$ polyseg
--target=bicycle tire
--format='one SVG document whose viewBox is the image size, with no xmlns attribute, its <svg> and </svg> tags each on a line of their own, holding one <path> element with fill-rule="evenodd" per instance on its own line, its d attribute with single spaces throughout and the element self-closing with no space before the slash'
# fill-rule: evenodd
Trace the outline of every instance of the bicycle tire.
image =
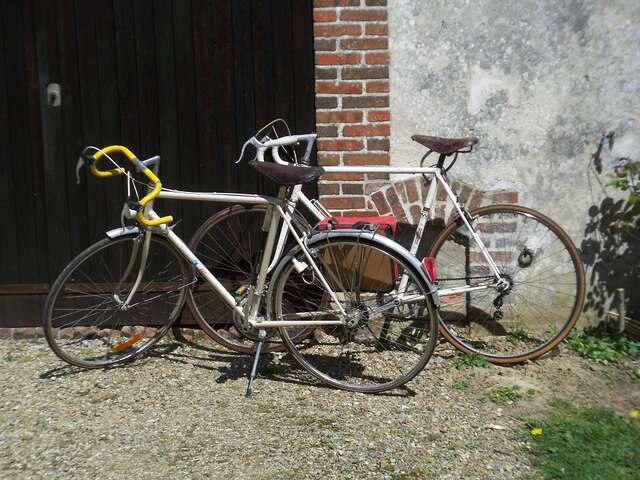
<svg viewBox="0 0 640 480">
<path fill-rule="evenodd" d="M 254 283 L 257 277 L 258 261 L 261 250 L 265 243 L 266 235 L 261 229 L 267 209 L 265 205 L 236 205 L 217 212 L 206 220 L 193 235 L 188 246 L 205 266 L 232 292 L 242 291 Z M 233 351 L 245 354 L 252 353 L 258 332 L 244 334 L 234 322 L 233 312 L 205 282 L 201 281 L 190 288 L 187 295 L 187 307 L 201 330 L 215 342 Z M 263 348 L 265 352 L 285 351 L 285 346 L 279 339 L 275 330 L 271 330 Z M 300 331 L 300 338 L 311 334 L 313 329 Z M 236 295 L 241 302 L 240 295 Z"/>
<path fill-rule="evenodd" d="M 330 241 L 310 242 L 309 250 L 327 280 L 332 282 L 336 297 L 348 314 L 348 325 L 330 325 L 319 327 L 313 335 L 301 341 L 294 341 L 288 331 L 290 327 L 280 327 L 280 334 L 289 352 L 301 366 L 322 382 L 344 390 L 366 393 L 376 393 L 399 387 L 414 378 L 428 363 L 436 344 L 438 321 L 427 283 L 408 257 L 401 256 L 384 242 L 377 238 L 348 236 L 334 233 Z M 289 318 L 337 318 L 335 302 L 327 304 L 328 295 L 320 280 L 316 278 L 303 252 L 296 247 L 282 259 L 274 271 L 269 293 L 270 319 L 278 321 Z M 422 314 L 404 315 L 400 307 L 380 312 L 380 308 L 400 298 L 396 288 L 404 272 L 410 279 L 405 294 L 417 294 L 419 305 L 412 308 L 421 310 Z M 387 278 L 383 279 L 389 267 L 391 272 Z"/>
<path fill-rule="evenodd" d="M 178 251 L 163 238 L 154 234 L 150 240 L 144 275 L 127 311 L 119 307 L 128 296 L 138 274 L 144 234 L 102 239 L 90 246 L 73 259 L 56 279 L 45 302 L 43 313 L 43 324 L 45 336 L 53 352 L 66 363 L 83 368 L 102 368 L 129 361 L 150 348 L 160 340 L 181 312 L 185 299 L 190 276 L 190 271 Z"/>
<path fill-rule="evenodd" d="M 442 295 L 440 332 L 456 349 L 468 354 L 477 354 L 494 364 L 514 364 L 538 358 L 557 346 L 569 333 L 578 319 L 584 302 L 585 288 L 584 270 L 578 253 L 571 239 L 554 221 L 537 211 L 521 206 L 505 204 L 483 207 L 469 212 L 469 218 L 473 219 L 474 229 L 494 258 L 505 279 L 512 284 L 503 296 L 496 290 L 482 290 L 460 294 L 449 299 Z M 472 284 L 477 279 L 491 276 L 487 263 L 460 217 L 447 225 L 435 241 L 429 255 L 435 258 L 441 289 Z M 540 280 L 545 271 L 551 272 L 547 281 Z"/>
</svg>

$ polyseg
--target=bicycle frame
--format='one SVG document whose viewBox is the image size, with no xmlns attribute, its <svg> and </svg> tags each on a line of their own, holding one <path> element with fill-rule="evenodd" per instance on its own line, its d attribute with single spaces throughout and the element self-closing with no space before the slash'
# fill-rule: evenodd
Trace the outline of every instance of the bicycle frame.
<svg viewBox="0 0 640 480">
<path fill-rule="evenodd" d="M 347 314 L 336 294 L 331 288 L 305 244 L 304 237 L 297 233 L 290 219 L 290 213 L 284 210 L 280 204 L 288 200 L 285 196 L 286 188 L 281 187 L 279 197 L 273 197 L 254 194 L 212 193 L 161 190 L 157 198 L 164 199 L 239 204 L 266 205 L 268 209 L 262 229 L 268 232 L 254 290 L 252 286 L 245 308 L 238 306 L 235 298 L 195 255 L 178 235 L 164 224 L 147 230 L 142 251 L 142 259 L 146 258 L 151 233 L 155 232 L 164 236 L 194 268 L 199 274 L 233 311 L 237 315 L 252 327 L 267 328 L 290 326 L 333 325 L 344 325 Z M 269 270 L 269 261 L 274 252 L 280 219 L 283 220 L 283 230 L 292 235 L 304 254 L 308 263 L 336 306 L 336 314 L 340 315 L 340 320 L 306 320 L 311 313 L 291 314 L 296 320 L 282 320 L 278 321 L 266 320 L 258 315 L 266 289 L 266 281 Z M 380 312 L 401 304 L 410 303 L 421 299 L 415 295 L 403 295 L 397 303 L 380 307 Z M 145 206 L 145 216 L 151 219 L 159 218 L 153 209 L 153 201 Z M 126 301 L 121 304 L 125 310 L 139 283 L 138 280 Z M 126 233 L 121 228 L 108 233 L 117 236 L 121 232 Z M 143 272 L 144 260 L 140 265 L 139 279 Z"/>
<path fill-rule="evenodd" d="M 447 196 L 452 202 L 459 216 L 477 243 L 495 278 L 497 283 L 482 285 L 459 287 L 439 290 L 439 296 L 456 295 L 462 293 L 494 287 L 502 280 L 499 269 L 479 236 L 473 228 L 466 210 L 448 184 L 440 169 L 433 167 L 397 167 L 375 166 L 362 166 L 344 167 L 322 167 L 326 173 L 375 173 L 398 174 L 422 174 L 429 178 L 437 180 L 431 182 L 424 202 L 420 218 L 410 250 L 411 254 L 415 256 L 419 247 L 426 224 L 430 217 L 435 201 L 438 183 L 442 186 Z M 290 218 L 299 201 L 319 222 L 331 215 L 317 200 L 310 200 L 302 191 L 302 186 L 297 184 L 294 188 L 286 215 Z M 269 266 L 269 272 L 273 269 L 282 254 L 288 235 L 288 230 L 282 226 L 273 258 Z M 404 291 L 408 278 L 404 274 L 398 291 Z"/>
</svg>

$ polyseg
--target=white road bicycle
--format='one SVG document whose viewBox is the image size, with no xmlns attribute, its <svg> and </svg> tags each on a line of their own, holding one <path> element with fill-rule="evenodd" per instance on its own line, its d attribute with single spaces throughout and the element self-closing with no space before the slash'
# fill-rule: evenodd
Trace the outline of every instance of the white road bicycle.
<svg viewBox="0 0 640 480">
<path fill-rule="evenodd" d="M 425 229 L 432 217 L 438 184 L 443 189 L 455 210 L 454 218 L 436 238 L 427 255 L 435 258 L 438 273 L 439 293 L 442 303 L 440 310 L 440 331 L 447 341 L 462 352 L 479 355 L 496 364 L 513 364 L 536 358 L 551 350 L 565 338 L 576 323 L 584 302 L 584 272 L 577 250 L 568 235 L 551 219 L 531 209 L 511 204 L 486 206 L 468 212 L 448 184 L 447 173 L 460 153 L 468 153 L 477 142 L 475 138 L 454 139 L 416 135 L 411 138 L 428 148 L 419 167 L 348 166 L 324 167 L 322 173 L 359 173 L 422 174 L 429 183 L 420 219 L 410 249 L 412 256 L 417 254 Z M 250 284 L 256 273 L 253 267 L 264 243 L 260 228 L 267 212 L 263 205 L 247 204 L 228 208 L 214 214 L 196 231 L 188 246 L 200 256 L 209 268 L 239 287 Z M 256 338 L 256 332 L 241 332 L 236 328 L 226 305 L 205 285 L 194 284 L 189 290 L 187 304 L 198 325 L 215 341 L 235 351 L 249 353 Z M 276 164 L 289 165 L 281 157 L 283 147 L 299 144 L 306 145 L 302 159 L 289 155 L 288 160 L 308 165 L 315 134 L 289 135 L 274 140 L 257 134 L 245 143 L 239 162 L 250 150 L 255 162 L 263 163 L 268 150 Z M 317 200 L 307 198 L 300 184 L 293 187 L 288 201 L 285 218 L 299 226 L 301 233 L 314 231 L 313 225 L 332 216 Z M 274 270 L 289 242 L 289 224 L 282 224 L 268 271 Z M 397 307 L 389 316 L 403 317 L 421 311 L 415 308 L 409 311 Z M 440 154 L 437 162 L 429 167 L 422 166 L 431 151 Z M 284 348 L 276 337 L 269 337 L 268 350 Z M 310 326 L 300 337 L 313 332 Z M 406 279 L 400 279 L 400 291 Z"/>
<path fill-rule="evenodd" d="M 108 231 L 106 237 L 77 256 L 60 274 L 49 292 L 43 314 L 44 331 L 51 348 L 59 357 L 70 364 L 87 368 L 106 367 L 130 360 L 156 344 L 179 315 L 191 286 L 200 278 L 231 313 L 234 328 L 250 337 L 255 332 L 255 356 L 246 392 L 250 393 L 263 343 L 275 328 L 293 357 L 315 377 L 335 387 L 358 392 L 378 392 L 401 386 L 420 372 L 428 362 L 437 342 L 437 290 L 414 257 L 398 244 L 374 232 L 355 230 L 301 233 L 296 218 L 287 212 L 297 185 L 315 181 L 324 172 L 321 168 L 302 167 L 255 161 L 252 165 L 279 185 L 277 197 L 245 194 L 187 192 L 163 188 L 158 176 L 159 156 L 141 162 L 128 148 L 115 145 L 82 155 L 92 174 L 101 177 L 124 176 L 130 196 L 122 209 L 123 227 Z M 172 216 L 159 217 L 153 209 L 154 199 L 219 202 L 262 209 L 258 229 L 264 242 L 261 256 L 251 258 L 249 266 L 255 274 L 248 283 L 239 283 L 224 275 L 224 269 L 207 267 L 211 254 L 195 254 L 171 229 Z M 281 221 L 293 242 L 292 249 L 275 251 Z M 119 166 L 108 154 L 121 153 L 131 162 L 132 171 Z M 135 175 L 145 176 L 146 196 L 139 196 Z M 104 158 L 114 163 L 115 168 L 100 170 L 97 165 Z M 295 139 L 283 139 L 264 144 L 266 148 L 284 144 Z M 236 238 L 234 248 L 243 249 L 243 238 Z M 268 274 L 270 260 L 278 257 L 272 272 Z M 125 219 L 134 220 L 137 224 L 125 227 Z M 396 315 L 402 308 L 408 315 Z"/>
</svg>

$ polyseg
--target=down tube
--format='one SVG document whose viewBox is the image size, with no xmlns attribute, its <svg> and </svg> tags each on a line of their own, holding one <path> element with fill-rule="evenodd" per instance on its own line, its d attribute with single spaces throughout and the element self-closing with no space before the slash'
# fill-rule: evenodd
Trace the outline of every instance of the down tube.
<svg viewBox="0 0 640 480">
<path fill-rule="evenodd" d="M 200 261 L 187 246 L 178 235 L 171 230 L 167 229 L 166 232 L 167 240 L 179 250 L 180 252 L 207 282 L 236 313 L 244 318 L 244 314 L 242 308 L 238 307 L 234 298 L 210 271 Z"/>
</svg>

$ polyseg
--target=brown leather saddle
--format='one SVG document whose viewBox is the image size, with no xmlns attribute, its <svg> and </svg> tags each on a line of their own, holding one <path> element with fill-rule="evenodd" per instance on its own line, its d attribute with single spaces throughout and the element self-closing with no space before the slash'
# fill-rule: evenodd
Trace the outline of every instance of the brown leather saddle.
<svg viewBox="0 0 640 480">
<path fill-rule="evenodd" d="M 447 138 L 422 135 L 413 135 L 411 139 L 421 144 L 427 148 L 443 155 L 449 155 L 455 153 L 465 153 L 471 151 L 471 148 L 478 143 L 479 139 L 475 137 L 455 138 Z"/>
<path fill-rule="evenodd" d="M 248 163 L 259 172 L 267 177 L 279 185 L 293 185 L 310 183 L 316 180 L 325 173 L 324 169 L 320 167 L 312 167 L 289 165 L 281 165 L 275 163 L 254 160 Z"/>
</svg>

